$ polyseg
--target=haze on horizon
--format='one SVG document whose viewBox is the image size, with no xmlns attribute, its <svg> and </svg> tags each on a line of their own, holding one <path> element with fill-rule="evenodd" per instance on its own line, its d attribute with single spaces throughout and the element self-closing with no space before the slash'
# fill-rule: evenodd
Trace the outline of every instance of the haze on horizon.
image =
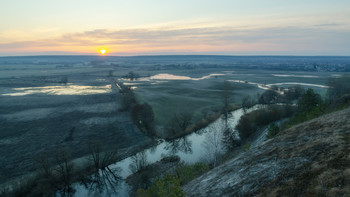
<svg viewBox="0 0 350 197">
<path fill-rule="evenodd" d="M 65 0 L 2 0 L 0 4 L 0 56 L 27 55 L 95 55 L 102 48 L 106 48 L 110 55 L 155 55 L 180 54 L 246 55 L 339 55 L 346 56 L 350 55 L 350 1 L 346 0 L 329 1 L 325 0 L 297 0 L 293 1 L 271 0 L 260 1 L 256 0 L 243 1 L 229 0 L 212 1 L 208 0 L 148 1 L 136 0 L 127 1 Z"/>
</svg>

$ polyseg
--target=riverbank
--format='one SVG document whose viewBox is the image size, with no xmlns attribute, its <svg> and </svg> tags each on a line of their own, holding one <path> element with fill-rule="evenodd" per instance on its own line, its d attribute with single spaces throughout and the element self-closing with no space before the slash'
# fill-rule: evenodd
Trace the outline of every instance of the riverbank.
<svg viewBox="0 0 350 197">
<path fill-rule="evenodd" d="M 48 177 L 36 171 L 16 178 L 6 182 L 0 185 L 0 195 L 5 194 L 9 196 L 18 196 L 18 194 L 33 194 L 30 192 L 37 192 L 39 185 L 40 181 Z M 85 156 L 78 158 L 69 161 L 69 165 L 73 166 L 70 176 L 70 183 L 78 182 L 82 181 L 86 177 L 92 175 L 96 171 L 93 166 L 94 164 L 91 160 L 91 155 L 85 155 Z M 111 164 L 118 162 L 126 158 L 130 157 L 140 151 L 150 148 L 154 146 L 158 143 L 156 140 L 153 140 L 149 143 L 138 144 L 138 146 L 134 146 L 118 150 L 118 153 L 115 160 L 111 160 L 110 163 Z M 57 182 L 54 183 L 56 186 L 53 191 L 45 191 L 51 193 L 56 193 L 57 188 L 61 188 L 64 183 L 58 179 L 58 175 L 54 173 L 52 178 Z M 53 166 L 49 168 L 52 169 L 56 168 L 58 166 Z M 36 195 L 35 193 L 32 195 Z"/>
<path fill-rule="evenodd" d="M 176 156 L 169 156 L 171 157 L 166 157 L 161 159 L 161 160 L 154 163 L 146 166 L 145 169 L 143 169 L 131 175 L 126 178 L 126 183 L 131 186 L 132 189 L 129 192 L 130 196 L 136 196 L 137 190 L 141 188 L 145 189 L 150 186 L 151 183 L 155 178 L 167 173 L 174 172 L 176 168 L 180 161 L 180 157 Z"/>
<path fill-rule="evenodd" d="M 203 118 L 190 126 L 183 132 L 180 132 L 176 134 L 173 136 L 165 138 L 166 141 L 174 140 L 179 138 L 184 137 L 202 129 L 206 127 L 216 121 L 221 117 L 222 113 L 218 112 L 216 112 L 211 115 L 207 116 L 208 117 Z M 229 107 L 228 112 L 229 113 L 230 113 L 236 110 L 241 109 L 241 107 L 237 105 L 233 105 Z"/>
</svg>

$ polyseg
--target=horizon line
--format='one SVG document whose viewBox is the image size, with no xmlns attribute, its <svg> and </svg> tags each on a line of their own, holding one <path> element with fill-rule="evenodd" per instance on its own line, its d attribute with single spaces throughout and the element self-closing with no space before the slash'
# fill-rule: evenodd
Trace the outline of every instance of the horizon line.
<svg viewBox="0 0 350 197">
<path fill-rule="evenodd" d="M 68 56 L 72 56 L 99 57 L 149 57 L 170 56 L 204 56 L 233 57 L 350 57 L 350 55 L 276 55 L 272 54 L 264 55 L 234 55 L 206 54 L 154 54 L 134 55 L 96 55 L 88 55 L 84 54 L 80 55 L 76 54 L 66 54 L 62 55 L 58 54 L 54 54 L 52 55 L 6 55 L 4 56 L 0 55 L 0 58 L 19 57 L 52 57 L 54 56 L 59 57 Z"/>
</svg>

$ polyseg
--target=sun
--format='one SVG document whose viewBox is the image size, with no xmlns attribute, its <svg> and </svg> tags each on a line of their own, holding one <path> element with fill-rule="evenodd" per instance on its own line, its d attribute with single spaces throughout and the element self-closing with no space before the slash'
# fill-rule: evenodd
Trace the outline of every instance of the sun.
<svg viewBox="0 0 350 197">
<path fill-rule="evenodd" d="M 101 55 L 105 55 L 107 51 L 106 49 L 100 49 L 99 52 Z"/>
</svg>

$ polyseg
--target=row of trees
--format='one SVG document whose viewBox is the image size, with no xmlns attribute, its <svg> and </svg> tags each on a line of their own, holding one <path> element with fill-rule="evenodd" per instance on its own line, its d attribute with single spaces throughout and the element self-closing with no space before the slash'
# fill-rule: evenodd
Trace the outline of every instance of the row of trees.
<svg viewBox="0 0 350 197">
<path fill-rule="evenodd" d="M 173 138 L 177 136 L 178 137 L 184 134 L 185 134 L 186 130 L 192 123 L 192 113 L 184 112 L 180 113 L 175 113 L 173 117 L 170 119 L 165 128 L 165 130 L 164 137 L 169 139 Z"/>
<path fill-rule="evenodd" d="M 295 112 L 295 108 L 291 106 L 287 105 L 283 106 L 279 105 L 271 105 L 266 108 L 253 111 L 242 116 L 239 121 L 235 128 L 239 133 L 239 135 L 241 139 L 245 139 L 249 137 L 256 131 L 263 126 L 265 126 L 271 123 L 282 119 L 290 116 Z"/>
<path fill-rule="evenodd" d="M 128 79 L 132 81 L 137 79 L 141 76 L 139 74 L 135 73 L 132 71 L 131 71 L 125 75 L 124 78 Z"/>
<path fill-rule="evenodd" d="M 142 131 L 148 134 L 154 135 L 156 133 L 154 112 L 151 106 L 147 103 L 139 104 L 133 91 L 130 87 L 120 84 L 118 84 L 120 88 L 119 93 L 120 91 L 121 97 L 121 106 L 120 111 L 130 111 L 131 118 L 135 125 Z"/>
</svg>

